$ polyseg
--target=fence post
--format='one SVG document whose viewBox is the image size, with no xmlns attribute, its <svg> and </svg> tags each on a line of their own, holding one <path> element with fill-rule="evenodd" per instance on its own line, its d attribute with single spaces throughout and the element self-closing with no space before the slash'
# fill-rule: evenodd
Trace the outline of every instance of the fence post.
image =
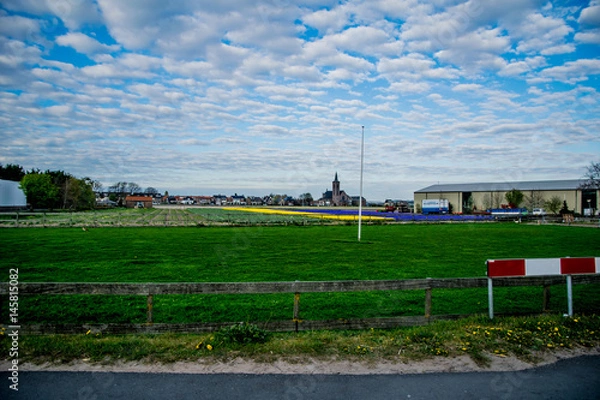
<svg viewBox="0 0 600 400">
<path fill-rule="evenodd" d="M 300 293 L 296 292 L 294 296 L 294 297 L 293 320 L 295 324 L 295 332 L 297 333 L 298 331 L 300 318 L 299 317 L 299 309 Z"/>
<path fill-rule="evenodd" d="M 432 300 L 432 291 L 431 284 L 430 282 L 431 278 L 427 277 L 428 283 L 427 287 L 425 291 L 425 317 L 428 321 L 429 320 L 431 316 Z"/>
<path fill-rule="evenodd" d="M 550 285 L 544 285 L 543 290 L 543 312 L 545 312 L 549 310 L 550 299 L 551 295 L 550 290 Z"/>
<path fill-rule="evenodd" d="M 568 316 L 571 317 L 573 316 L 573 303 L 572 282 L 572 276 L 570 275 L 566 275 L 567 294 L 568 306 Z"/>
<path fill-rule="evenodd" d="M 492 278 L 488 277 L 488 297 L 489 315 L 489 319 L 493 319 L 494 314 L 493 301 L 493 285 Z"/>
<path fill-rule="evenodd" d="M 147 324 L 152 324 L 153 322 L 153 295 L 151 294 L 150 293 L 147 297 Z"/>
</svg>

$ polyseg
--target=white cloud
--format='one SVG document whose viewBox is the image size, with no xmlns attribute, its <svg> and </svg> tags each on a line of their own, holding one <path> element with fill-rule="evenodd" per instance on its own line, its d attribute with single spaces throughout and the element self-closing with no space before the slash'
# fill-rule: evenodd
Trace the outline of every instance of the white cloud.
<svg viewBox="0 0 600 400">
<path fill-rule="evenodd" d="M 302 20 L 305 24 L 315 28 L 323 33 L 331 33 L 340 31 L 348 22 L 350 17 L 349 11 L 346 7 L 340 6 L 330 10 L 326 9 L 319 10 L 315 12 L 308 13 L 303 16 Z"/>
<path fill-rule="evenodd" d="M 2 35 L 14 39 L 23 40 L 39 39 L 40 27 L 40 21 L 19 16 L 10 16 L 2 15 L 0 10 L 0 35 Z"/>
<path fill-rule="evenodd" d="M 110 79 L 133 78 L 137 78 L 144 79 L 151 78 L 154 74 L 139 70 L 130 70 L 121 68 L 114 64 L 100 64 L 96 65 L 86 66 L 81 69 L 81 71 L 85 76 L 96 79 Z"/>
<path fill-rule="evenodd" d="M 410 53 L 405 56 L 393 59 L 385 58 L 380 59 L 377 70 L 380 75 L 391 82 L 398 80 L 408 79 L 414 81 L 424 79 L 452 79 L 457 77 L 460 73 L 455 69 L 448 67 L 438 67 L 435 61 L 419 53 Z"/>
<path fill-rule="evenodd" d="M 73 48 L 77 51 L 84 54 L 106 53 L 115 52 L 120 49 L 120 45 L 107 45 L 99 42 L 95 39 L 88 36 L 82 33 L 72 33 L 70 32 L 65 35 L 57 37 L 56 41 L 59 45 Z"/>
<path fill-rule="evenodd" d="M 521 28 L 513 30 L 515 34 L 523 39 L 518 44 L 516 48 L 517 52 L 532 54 L 539 52 L 546 55 L 569 53 L 575 50 L 574 45 L 564 43 L 566 38 L 573 30 L 564 20 L 551 17 L 545 17 L 540 14 L 536 13 L 528 16 L 527 20 Z"/>
<path fill-rule="evenodd" d="M 322 41 L 331 43 L 336 48 L 341 51 L 347 51 L 370 55 L 394 54 L 398 54 L 402 53 L 403 43 L 391 36 L 383 30 L 368 26 L 360 26 L 347 29 L 340 33 L 324 37 Z"/>
<path fill-rule="evenodd" d="M 590 75 L 596 75 L 600 74 L 600 60 L 596 59 L 581 59 L 574 61 L 566 62 L 564 65 L 547 68 L 540 72 L 540 77 L 547 78 L 563 82 L 573 83 L 588 80 Z"/>
<path fill-rule="evenodd" d="M 30 13 L 30 14 L 41 15 L 47 14 L 54 15 L 61 19 L 69 29 L 77 29 L 87 23 L 96 23 L 100 21 L 100 18 L 97 6 L 92 0 L 79 0 L 75 1 L 69 0 L 4 0 L 2 6 L 9 10 Z"/>
<path fill-rule="evenodd" d="M 393 92 L 408 93 L 422 93 L 430 91 L 431 86 L 426 82 L 400 81 L 402 82 L 394 82 L 389 86 L 389 90 Z"/>
<path fill-rule="evenodd" d="M 453 86 L 452 90 L 458 92 L 474 92 L 478 91 L 483 88 L 483 86 L 479 84 L 470 83 L 468 84 L 458 84 L 454 86 Z"/>
<path fill-rule="evenodd" d="M 582 10 L 579 17 L 578 22 L 583 25 L 595 27 L 600 27 L 600 5 L 596 5 L 588 7 Z"/>
<path fill-rule="evenodd" d="M 503 76 L 517 76 L 531 71 L 542 67 L 547 65 L 546 58 L 539 56 L 531 57 L 524 60 L 518 61 L 511 61 L 509 64 L 505 65 L 503 69 L 498 72 L 498 75 Z"/>
<path fill-rule="evenodd" d="M 593 29 L 595 30 L 591 30 L 584 32 L 580 32 L 576 33 L 574 39 L 578 42 L 590 44 L 600 44 L 600 29 Z"/>
<path fill-rule="evenodd" d="M 502 35 L 502 31 L 498 28 L 492 29 L 485 29 L 481 28 L 477 30 L 456 38 L 447 49 L 441 50 L 435 53 L 435 57 L 442 61 L 454 64 L 468 70 L 494 69 L 501 69 L 505 64 L 505 60 L 498 55 L 506 52 L 509 48 L 510 44 L 510 39 Z"/>
</svg>

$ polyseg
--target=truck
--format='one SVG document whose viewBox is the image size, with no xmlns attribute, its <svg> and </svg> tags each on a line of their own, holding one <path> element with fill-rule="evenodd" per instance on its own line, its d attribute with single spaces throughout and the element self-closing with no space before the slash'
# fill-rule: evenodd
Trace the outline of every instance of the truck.
<svg viewBox="0 0 600 400">
<path fill-rule="evenodd" d="M 528 215 L 528 210 L 525 208 L 500 208 L 498 209 L 492 209 L 488 210 L 489 213 L 494 216 L 510 217 L 517 216 L 524 216 Z"/>
<path fill-rule="evenodd" d="M 449 214 L 449 201 L 446 199 L 422 199 L 422 215 L 435 214 Z"/>
<path fill-rule="evenodd" d="M 383 210 L 386 212 L 409 213 L 411 212 L 411 205 L 409 201 L 399 200 L 386 199 L 384 205 L 385 209 Z"/>
</svg>

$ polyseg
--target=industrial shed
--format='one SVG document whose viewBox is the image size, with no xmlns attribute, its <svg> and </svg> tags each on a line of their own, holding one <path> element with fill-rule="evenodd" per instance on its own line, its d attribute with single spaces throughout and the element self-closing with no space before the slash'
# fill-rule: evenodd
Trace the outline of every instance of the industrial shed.
<svg viewBox="0 0 600 400">
<path fill-rule="evenodd" d="M 27 206 L 27 202 L 26 197 L 23 191 L 19 186 L 19 182 L 6 180 L 0 180 L 0 209 L 13 209 L 24 208 Z"/>
<path fill-rule="evenodd" d="M 505 194 L 512 189 L 520 190 L 526 198 L 532 198 L 541 203 L 536 207 L 543 207 L 543 202 L 549 200 L 555 196 L 566 202 L 569 209 L 573 210 L 577 213 L 582 214 L 590 212 L 595 213 L 598 209 L 599 189 L 581 189 L 584 180 L 554 180 L 550 181 L 502 182 L 451 184 L 437 184 L 419 190 L 414 193 L 415 206 L 422 204 L 423 199 L 448 199 L 454 213 L 462 213 L 469 208 L 469 198 L 472 197 L 473 210 L 484 210 L 492 208 L 499 208 L 506 203 Z"/>
</svg>

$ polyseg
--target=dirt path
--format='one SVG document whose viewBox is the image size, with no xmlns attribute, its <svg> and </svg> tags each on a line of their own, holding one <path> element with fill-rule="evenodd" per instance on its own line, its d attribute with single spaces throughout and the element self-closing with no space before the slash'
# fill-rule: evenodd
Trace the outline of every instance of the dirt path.
<svg viewBox="0 0 600 400">
<path fill-rule="evenodd" d="M 351 361 L 341 360 L 322 360 L 316 359 L 277 361 L 270 363 L 255 362 L 251 360 L 236 358 L 228 361 L 202 360 L 195 362 L 178 362 L 170 364 L 164 364 L 137 362 L 117 362 L 109 364 L 92 363 L 85 359 L 70 363 L 57 365 L 49 364 L 40 365 L 28 363 L 20 364 L 20 370 L 27 371 L 67 371 L 173 373 L 212 374 L 219 373 L 254 374 L 326 374 L 339 375 L 406 374 L 501 371 L 519 371 L 543 365 L 551 364 L 559 360 L 586 355 L 600 355 L 600 348 L 580 349 L 538 353 L 541 362 L 534 364 L 525 362 L 513 357 L 502 357 L 490 354 L 491 362 L 490 367 L 480 367 L 467 356 L 451 357 L 438 357 L 420 361 L 412 361 L 408 362 L 388 360 Z M 8 361 L 0 361 L 0 370 L 6 370 L 9 366 Z"/>
</svg>

